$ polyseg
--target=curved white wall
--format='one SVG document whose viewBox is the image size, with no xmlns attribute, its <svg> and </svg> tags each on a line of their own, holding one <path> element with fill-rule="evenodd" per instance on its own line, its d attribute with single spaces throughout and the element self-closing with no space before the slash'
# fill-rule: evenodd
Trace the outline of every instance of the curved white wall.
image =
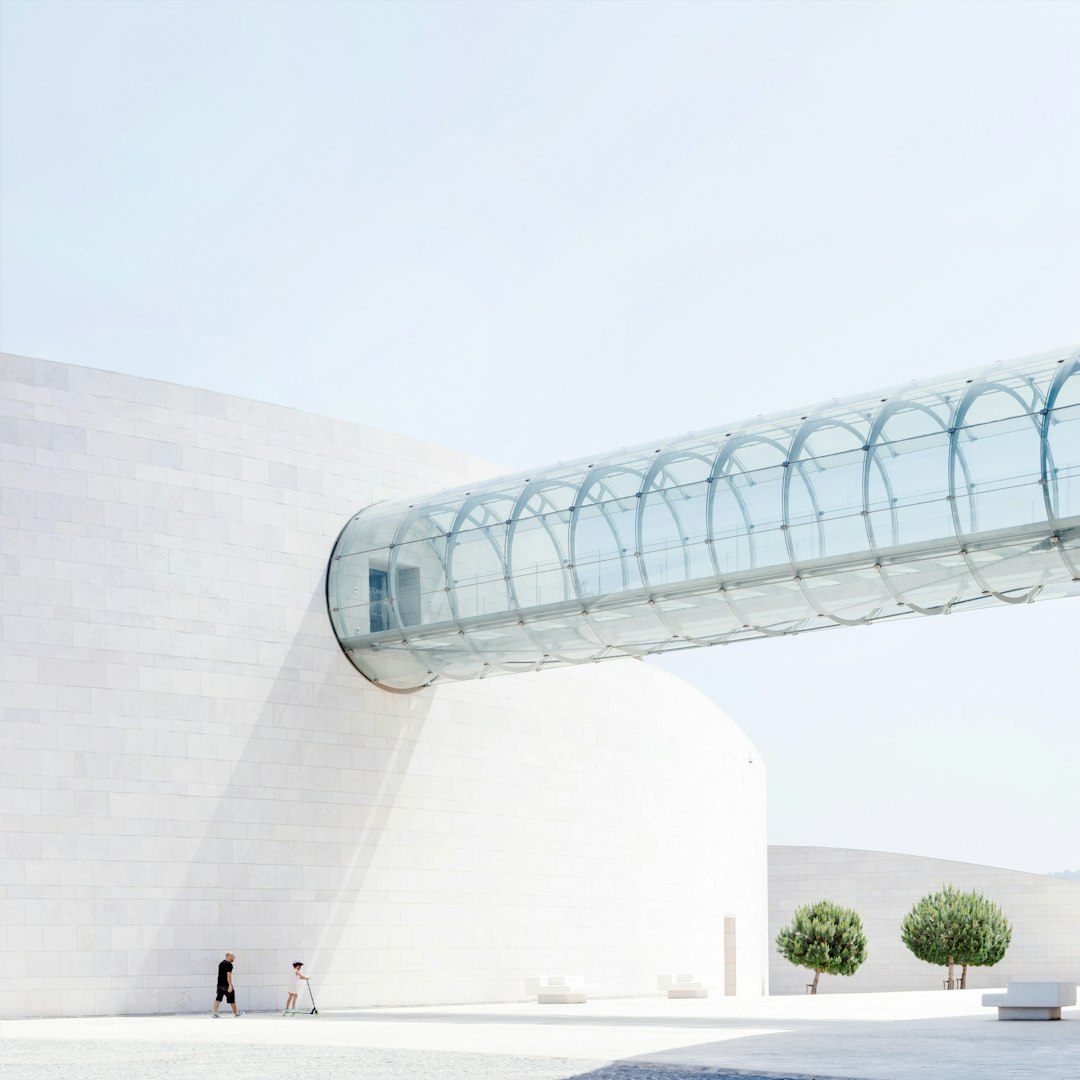
<svg viewBox="0 0 1080 1080">
<path fill-rule="evenodd" d="M 0 856 L 1 1016 L 198 1010 L 209 1006 L 217 961 L 235 950 L 241 1007 L 278 1008 L 291 960 L 306 960 L 323 1006 L 520 999 L 529 973 L 584 973 L 605 995 L 650 993 L 661 971 L 723 972 L 725 916 L 735 918 L 737 991 L 760 994 L 766 985 L 764 768 L 744 734 L 706 698 L 667 674 L 637 661 L 499 679 L 397 697 L 368 686 L 345 660 L 331 632 L 323 597 L 325 564 L 338 529 L 365 502 L 461 483 L 495 471 L 484 462 L 355 425 L 183 387 L 18 357 L 0 359 L 0 618 Z"/>
<path fill-rule="evenodd" d="M 1004 959 L 992 968 L 969 968 L 968 988 L 1001 987 L 1011 979 L 1041 979 L 1080 982 L 1080 882 L 992 867 L 900 854 L 838 848 L 769 846 L 770 941 L 770 985 L 774 994 L 803 993 L 808 969 L 795 967 L 777 954 L 773 943 L 780 928 L 788 923 L 796 907 L 826 897 L 860 912 L 868 940 L 868 958 L 853 977 L 823 976 L 818 993 L 941 989 L 946 970 L 916 960 L 899 938 L 901 920 L 919 898 L 950 883 L 965 891 L 978 891 L 1000 904 L 1013 929 L 1012 943 Z"/>
</svg>

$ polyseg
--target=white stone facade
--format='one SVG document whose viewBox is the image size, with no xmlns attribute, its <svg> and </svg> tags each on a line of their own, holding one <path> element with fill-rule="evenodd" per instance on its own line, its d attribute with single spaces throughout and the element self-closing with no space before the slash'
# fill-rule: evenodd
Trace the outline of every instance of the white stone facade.
<svg viewBox="0 0 1080 1080">
<path fill-rule="evenodd" d="M 18 357 L 0 357 L 0 953 L 0 1016 L 27 1016 L 192 1011 L 210 1007 L 217 962 L 234 950 L 241 1008 L 270 1009 L 283 1005 L 292 960 L 305 960 L 321 1007 L 516 999 L 530 974 L 581 974 L 607 996 L 652 993 L 661 972 L 702 971 L 743 995 L 767 989 L 765 770 L 745 735 L 705 697 L 663 672 L 632 660 L 394 695 L 373 688 L 349 665 L 334 639 L 324 605 L 325 566 L 335 538 L 350 514 L 376 500 L 458 484 L 497 471 L 485 462 L 342 421 L 164 383 Z"/>
<path fill-rule="evenodd" d="M 868 940 L 868 958 L 854 976 L 821 976 L 818 993 L 868 992 L 941 989 L 946 970 L 916 960 L 899 937 L 902 918 L 920 898 L 949 883 L 964 891 L 978 891 L 1001 906 L 1013 929 L 1012 943 L 1003 961 L 990 968 L 968 968 L 968 989 L 1003 986 L 1012 978 L 1080 982 L 1080 882 L 992 867 L 899 854 L 841 848 L 769 846 L 770 939 L 770 983 L 772 994 L 801 994 L 813 974 L 784 960 L 775 950 L 775 937 L 799 906 L 826 898 L 859 911 Z"/>
</svg>

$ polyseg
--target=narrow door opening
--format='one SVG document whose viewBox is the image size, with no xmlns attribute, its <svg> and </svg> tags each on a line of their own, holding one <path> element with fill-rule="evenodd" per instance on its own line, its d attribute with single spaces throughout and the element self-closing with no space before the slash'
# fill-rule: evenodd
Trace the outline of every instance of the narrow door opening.
<svg viewBox="0 0 1080 1080">
<path fill-rule="evenodd" d="M 736 920 L 734 916 L 724 917 L 724 996 L 736 996 Z"/>
</svg>

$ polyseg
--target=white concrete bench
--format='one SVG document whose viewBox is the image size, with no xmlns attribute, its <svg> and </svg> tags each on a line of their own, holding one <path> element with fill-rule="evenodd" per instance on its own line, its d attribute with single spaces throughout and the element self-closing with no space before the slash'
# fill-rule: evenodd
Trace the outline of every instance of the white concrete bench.
<svg viewBox="0 0 1080 1080">
<path fill-rule="evenodd" d="M 536 996 L 538 1004 L 576 1004 L 586 1002 L 588 995 L 595 992 L 595 988 L 586 984 L 583 976 L 537 976 L 526 978 L 526 993 Z"/>
<path fill-rule="evenodd" d="M 708 996 L 710 987 L 702 980 L 691 974 L 678 974 L 674 975 L 662 975 L 658 977 L 658 989 L 666 991 L 668 999 L 689 998 L 704 998 Z"/>
<path fill-rule="evenodd" d="M 1077 1001 L 1077 988 L 1076 983 L 1043 981 L 1010 981 L 1005 994 L 983 994 L 982 1006 L 997 1006 L 999 1020 L 1060 1020 L 1062 1006 L 1074 1006 Z"/>
</svg>

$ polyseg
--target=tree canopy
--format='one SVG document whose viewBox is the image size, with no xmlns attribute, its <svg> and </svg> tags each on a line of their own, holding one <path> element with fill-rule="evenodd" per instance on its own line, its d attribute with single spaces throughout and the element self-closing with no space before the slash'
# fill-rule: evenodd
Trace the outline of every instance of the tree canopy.
<svg viewBox="0 0 1080 1080">
<path fill-rule="evenodd" d="M 852 976 L 867 957 L 867 944 L 860 917 L 854 910 L 843 907 L 827 899 L 796 909 L 789 925 L 780 930 L 776 939 L 776 946 L 779 953 L 792 963 L 813 969 L 815 974 L 810 993 L 816 994 L 821 973 Z"/>
<path fill-rule="evenodd" d="M 977 892 L 962 892 L 949 884 L 919 900 L 903 919 L 901 936 L 905 945 L 919 959 L 934 965 L 943 965 L 948 968 L 947 989 L 955 987 L 954 964 L 961 964 L 963 969 L 959 985 L 961 989 L 966 988 L 967 966 L 992 966 L 1002 959 L 1011 941 L 1011 926 L 998 905 Z"/>
</svg>

